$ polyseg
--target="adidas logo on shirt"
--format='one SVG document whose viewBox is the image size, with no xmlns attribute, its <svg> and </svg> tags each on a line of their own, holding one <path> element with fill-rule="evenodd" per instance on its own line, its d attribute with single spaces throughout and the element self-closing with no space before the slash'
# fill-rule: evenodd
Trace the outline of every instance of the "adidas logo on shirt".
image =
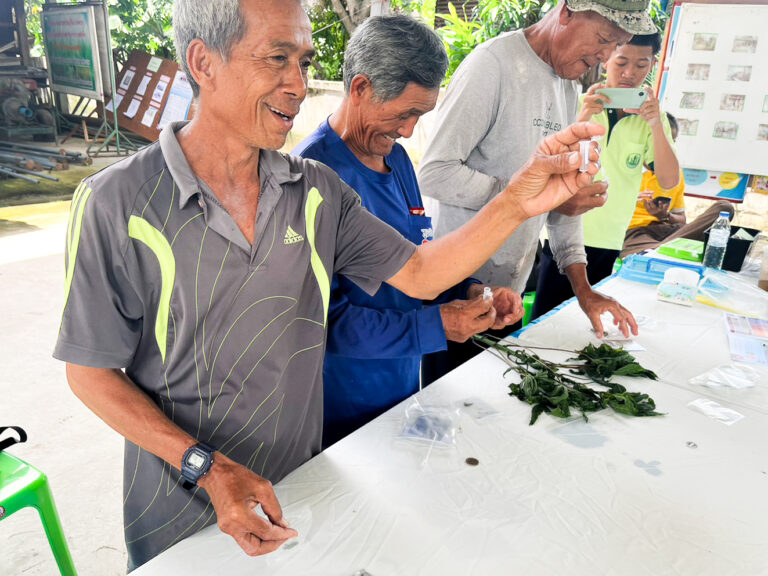
<svg viewBox="0 0 768 576">
<path fill-rule="evenodd" d="M 288 226 L 287 230 L 284 237 L 284 244 L 289 245 L 304 241 L 304 237 L 293 230 L 291 226 Z"/>
</svg>

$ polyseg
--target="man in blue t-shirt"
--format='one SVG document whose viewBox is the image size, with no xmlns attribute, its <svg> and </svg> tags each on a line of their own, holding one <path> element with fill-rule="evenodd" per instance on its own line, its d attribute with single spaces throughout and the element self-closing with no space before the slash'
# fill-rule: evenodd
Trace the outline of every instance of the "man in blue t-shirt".
<svg viewBox="0 0 768 576">
<path fill-rule="evenodd" d="M 355 32 L 345 53 L 344 72 L 345 97 L 339 108 L 292 152 L 330 165 L 360 196 L 364 207 L 418 245 L 433 239 L 432 221 L 424 212 L 423 203 L 412 163 L 397 138 L 410 136 L 420 116 L 434 108 L 448 62 L 441 40 L 428 27 L 405 15 L 369 18 Z M 324 373 L 324 418 L 323 447 L 330 445 L 419 390 L 419 367 L 423 355 L 447 349 L 447 340 L 463 342 L 476 333 L 506 327 L 523 317 L 521 297 L 507 288 L 493 288 L 493 298 L 483 300 L 483 285 L 471 278 L 445 292 L 436 300 L 426 304 L 385 284 L 371 297 L 347 278 L 338 275 L 333 278 Z"/>
</svg>

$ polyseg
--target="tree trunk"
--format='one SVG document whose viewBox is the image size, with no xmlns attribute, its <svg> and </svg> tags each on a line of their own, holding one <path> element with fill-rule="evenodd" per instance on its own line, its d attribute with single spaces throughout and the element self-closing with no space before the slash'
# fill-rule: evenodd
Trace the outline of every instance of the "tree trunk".
<svg viewBox="0 0 768 576">
<path fill-rule="evenodd" d="M 330 0 L 334 11 L 342 22 L 350 36 L 359 24 L 367 18 L 370 12 L 370 5 L 364 0 Z"/>
</svg>

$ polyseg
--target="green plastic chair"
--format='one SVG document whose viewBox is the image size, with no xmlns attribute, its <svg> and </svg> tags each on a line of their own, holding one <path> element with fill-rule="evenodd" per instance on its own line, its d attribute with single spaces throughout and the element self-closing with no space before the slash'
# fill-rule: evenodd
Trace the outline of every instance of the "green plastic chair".
<svg viewBox="0 0 768 576">
<path fill-rule="evenodd" d="M 19 435 L 19 439 L 9 438 L 0 442 L 0 521 L 5 520 L 20 509 L 27 507 L 35 507 L 40 516 L 47 538 L 60 572 L 64 576 L 76 576 L 77 574 L 62 528 L 52 494 L 45 474 L 27 463 L 3 450 L 14 443 L 26 441 L 26 433 L 19 427 L 0 427 L 0 436 L 5 430 L 14 429 Z"/>
</svg>

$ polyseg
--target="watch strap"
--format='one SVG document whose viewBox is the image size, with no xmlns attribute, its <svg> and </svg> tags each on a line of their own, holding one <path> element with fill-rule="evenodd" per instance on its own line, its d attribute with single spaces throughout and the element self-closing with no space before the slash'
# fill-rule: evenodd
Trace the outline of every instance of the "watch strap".
<svg viewBox="0 0 768 576">
<path fill-rule="evenodd" d="M 199 442 L 186 450 L 182 458 L 181 473 L 181 484 L 183 488 L 188 490 L 197 486 L 197 482 L 209 472 L 213 462 L 213 455 L 216 449 L 212 446 L 203 442 Z M 197 450 L 205 452 L 209 455 L 209 463 L 205 470 L 199 474 L 190 474 L 185 468 L 185 464 L 188 455 L 191 450 Z"/>
</svg>

